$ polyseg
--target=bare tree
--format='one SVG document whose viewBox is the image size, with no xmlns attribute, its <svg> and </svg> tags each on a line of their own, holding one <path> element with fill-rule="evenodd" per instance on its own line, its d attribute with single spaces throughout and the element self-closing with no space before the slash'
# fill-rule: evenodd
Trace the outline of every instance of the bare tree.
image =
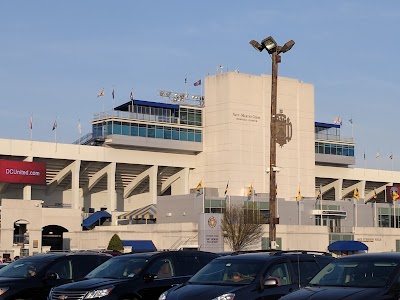
<svg viewBox="0 0 400 300">
<path fill-rule="evenodd" d="M 263 234 L 263 225 L 261 221 L 260 211 L 256 207 L 254 203 L 246 203 L 246 205 L 231 205 L 226 207 L 223 217 L 221 228 L 226 241 L 233 251 L 245 250 L 249 246 L 259 240 Z"/>
</svg>

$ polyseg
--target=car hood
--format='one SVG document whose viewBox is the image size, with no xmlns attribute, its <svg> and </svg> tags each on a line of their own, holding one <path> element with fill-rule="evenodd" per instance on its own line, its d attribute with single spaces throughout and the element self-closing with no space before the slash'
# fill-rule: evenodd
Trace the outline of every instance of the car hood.
<svg viewBox="0 0 400 300">
<path fill-rule="evenodd" d="M 125 280 L 118 279 L 104 278 L 91 278 L 89 279 L 84 279 L 80 281 L 75 282 L 66 284 L 60 286 L 55 290 L 72 290 L 87 291 L 91 290 L 108 286 L 120 284 L 121 282 L 125 282 Z"/>
<path fill-rule="evenodd" d="M 0 277 L 0 287 L 10 286 L 15 285 L 28 284 L 28 282 L 36 281 L 32 278 L 16 278 L 4 277 Z"/>
<path fill-rule="evenodd" d="M 220 285 L 196 284 L 185 283 L 174 288 L 168 291 L 167 300 L 182 300 L 189 299 L 193 300 L 198 299 L 212 299 L 226 293 L 235 293 L 237 290 L 245 288 L 246 286 Z"/>
<path fill-rule="evenodd" d="M 382 293 L 386 289 L 380 288 L 366 288 L 344 287 L 305 287 L 286 296 L 281 299 L 284 300 L 342 300 L 358 300 L 360 299 L 365 300 L 366 297 L 370 297 L 371 299 L 378 294 Z"/>
</svg>

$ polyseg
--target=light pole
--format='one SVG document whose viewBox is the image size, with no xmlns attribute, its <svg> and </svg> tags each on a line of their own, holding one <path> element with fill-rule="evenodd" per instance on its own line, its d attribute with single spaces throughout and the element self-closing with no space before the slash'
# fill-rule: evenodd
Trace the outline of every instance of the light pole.
<svg viewBox="0 0 400 300">
<path fill-rule="evenodd" d="M 279 222 L 277 215 L 276 194 L 277 190 L 276 179 L 276 173 L 278 169 L 276 165 L 276 145 L 277 141 L 281 145 L 285 144 L 288 139 L 277 135 L 277 89 L 278 69 L 278 65 L 281 61 L 280 53 L 284 53 L 290 50 L 295 43 L 292 39 L 283 45 L 285 46 L 279 46 L 271 36 L 270 36 L 262 40 L 261 44 L 254 40 L 251 40 L 250 43 L 254 48 L 260 52 L 265 49 L 271 56 L 272 62 L 272 74 L 271 97 L 271 110 L 270 133 L 270 198 L 269 207 L 270 211 L 269 224 L 269 237 L 270 249 L 277 249 L 276 238 L 276 226 Z"/>
</svg>

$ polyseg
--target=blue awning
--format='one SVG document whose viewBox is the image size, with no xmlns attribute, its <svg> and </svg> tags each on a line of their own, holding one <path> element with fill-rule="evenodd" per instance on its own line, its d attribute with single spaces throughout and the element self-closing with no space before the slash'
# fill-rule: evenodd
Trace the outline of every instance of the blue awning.
<svg viewBox="0 0 400 300">
<path fill-rule="evenodd" d="M 82 227 L 86 227 L 87 228 L 91 226 L 97 222 L 102 218 L 111 218 L 111 214 L 105 211 L 97 211 L 84 220 L 83 219 Z"/>
<path fill-rule="evenodd" d="M 336 241 L 334 242 L 328 246 L 328 251 L 357 251 L 368 250 L 368 246 L 361 242 L 357 241 Z"/>
<path fill-rule="evenodd" d="M 154 244 L 151 240 L 123 240 L 122 242 L 123 246 L 131 246 L 132 248 L 132 252 L 144 252 L 157 251 L 157 249 Z"/>
</svg>

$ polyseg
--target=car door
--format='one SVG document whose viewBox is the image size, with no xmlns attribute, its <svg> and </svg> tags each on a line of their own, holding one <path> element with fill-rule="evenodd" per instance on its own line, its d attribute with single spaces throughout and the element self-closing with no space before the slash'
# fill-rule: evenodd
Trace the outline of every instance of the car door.
<svg viewBox="0 0 400 300">
<path fill-rule="evenodd" d="M 58 259 L 49 266 L 45 273 L 44 278 L 44 286 L 42 291 L 42 295 L 43 295 L 42 299 L 46 299 L 46 298 L 49 293 L 51 288 L 55 286 L 72 282 L 72 264 L 70 256 L 66 256 Z M 49 274 L 55 274 L 56 276 L 55 278 L 49 277 Z"/>
<path fill-rule="evenodd" d="M 270 287 L 265 287 L 261 294 L 262 296 L 256 299 L 271 300 L 276 300 L 285 295 L 295 290 L 296 288 L 296 284 L 294 280 L 293 275 L 291 272 L 291 268 L 289 260 L 285 257 L 283 257 L 278 259 L 274 259 L 270 265 L 267 268 L 264 274 L 263 279 L 274 278 L 278 280 L 278 286 Z"/>
<path fill-rule="evenodd" d="M 170 288 L 175 285 L 180 283 L 181 279 L 178 273 L 177 261 L 174 256 L 170 255 L 162 255 L 162 256 L 155 258 L 150 264 L 149 268 L 144 276 L 149 279 L 145 281 L 143 286 L 138 292 L 142 299 L 151 300 L 157 300 L 162 293 Z"/>
<path fill-rule="evenodd" d="M 319 264 L 312 258 L 304 257 L 300 259 L 293 258 L 291 261 L 296 282 L 299 282 L 302 287 L 306 285 L 320 270 L 321 268 Z"/>
</svg>

